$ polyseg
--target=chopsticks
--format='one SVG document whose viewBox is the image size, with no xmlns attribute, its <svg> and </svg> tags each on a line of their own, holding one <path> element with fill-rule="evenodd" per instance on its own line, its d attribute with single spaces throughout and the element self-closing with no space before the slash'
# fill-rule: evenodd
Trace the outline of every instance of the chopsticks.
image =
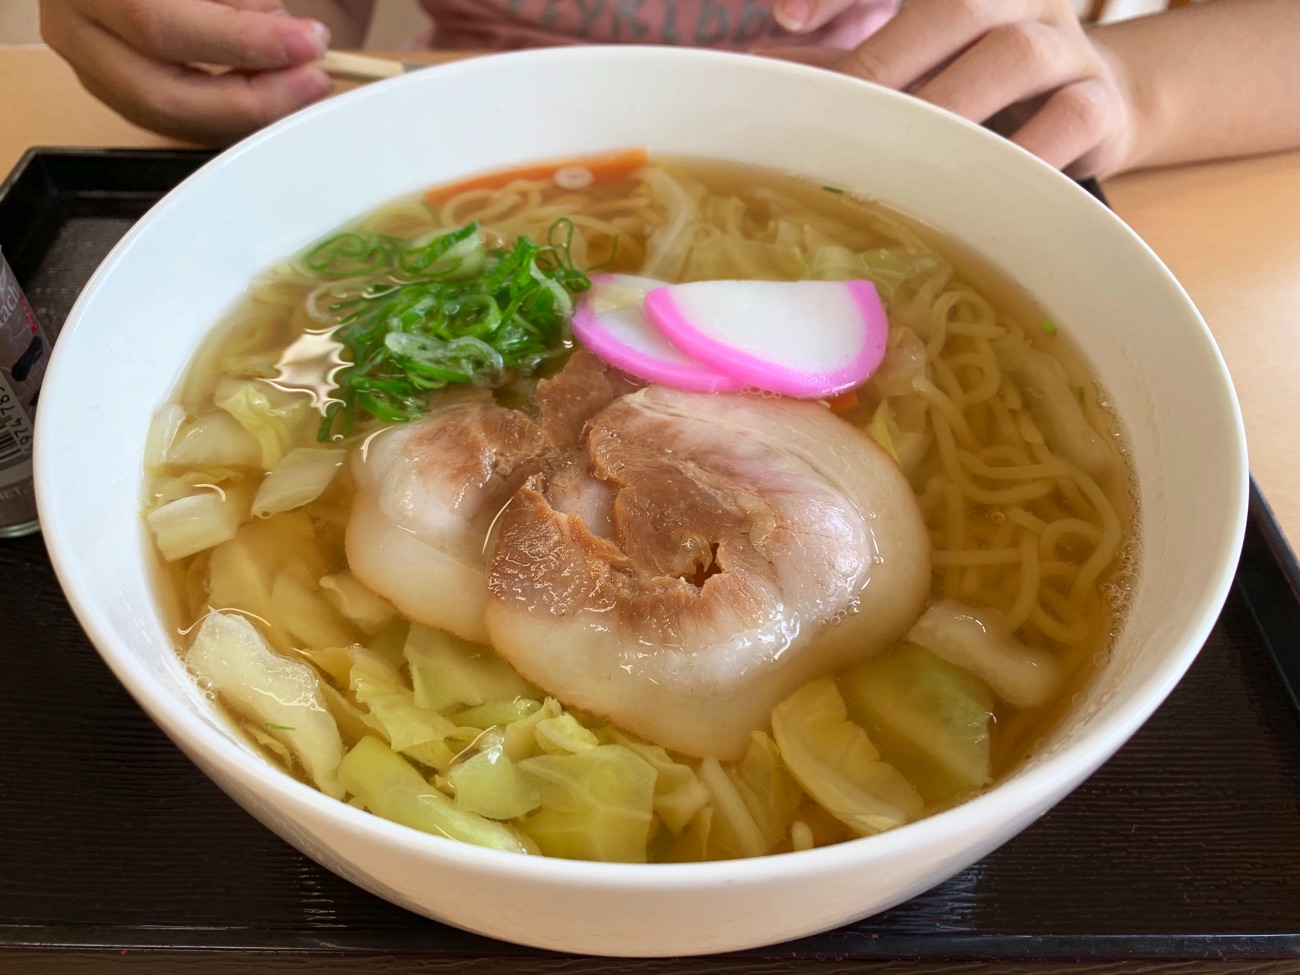
<svg viewBox="0 0 1300 975">
<path fill-rule="evenodd" d="M 319 64 L 330 75 L 336 78 L 357 81 L 374 81 L 403 75 L 411 66 L 399 61 L 331 50 L 326 52 Z"/>
</svg>

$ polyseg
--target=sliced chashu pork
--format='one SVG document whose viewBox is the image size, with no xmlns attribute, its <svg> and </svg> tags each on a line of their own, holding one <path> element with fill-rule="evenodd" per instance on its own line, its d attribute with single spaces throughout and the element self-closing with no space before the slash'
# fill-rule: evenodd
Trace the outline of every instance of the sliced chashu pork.
<svg viewBox="0 0 1300 975">
<path fill-rule="evenodd" d="M 619 398 L 587 421 L 579 458 L 572 453 L 529 476 L 501 513 L 488 574 L 487 628 L 493 644 L 524 676 L 567 704 L 597 713 L 654 742 L 692 755 L 737 758 L 780 700 L 809 678 L 863 658 L 901 639 L 923 609 L 930 579 L 928 535 L 910 488 L 890 457 L 865 435 L 817 404 L 751 396 L 689 393 L 655 386 Z"/>
<path fill-rule="evenodd" d="M 929 578 L 929 540 L 909 486 L 888 455 L 869 438 L 819 405 L 757 396 L 698 394 L 657 387 L 642 389 L 582 352 L 558 376 L 538 386 L 539 420 L 481 398 L 443 406 L 419 422 L 383 431 L 353 459 L 358 490 L 346 537 L 351 571 L 413 619 L 496 647 L 523 675 L 567 704 L 597 713 L 654 742 L 686 753 L 730 758 L 743 753 L 751 732 L 765 726 L 772 707 L 806 679 L 863 658 L 899 640 L 923 609 Z"/>
</svg>

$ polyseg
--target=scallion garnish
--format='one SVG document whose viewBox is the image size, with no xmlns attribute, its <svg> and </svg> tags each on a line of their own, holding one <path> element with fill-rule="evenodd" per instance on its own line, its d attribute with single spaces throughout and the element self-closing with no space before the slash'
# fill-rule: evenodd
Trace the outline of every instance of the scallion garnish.
<svg viewBox="0 0 1300 975">
<path fill-rule="evenodd" d="M 842 195 L 845 191 L 841 188 L 828 185 L 822 186 L 822 190 L 828 193 L 838 195 Z"/>
<path fill-rule="evenodd" d="M 269 722 L 264 723 L 264 728 L 269 731 L 277 730 L 290 731 L 297 730 L 294 727 L 277 724 Z"/>
<path fill-rule="evenodd" d="M 303 263 L 311 270 L 329 277 L 341 278 L 382 271 L 392 263 L 393 252 L 397 241 L 391 237 L 370 233 L 348 232 L 331 237 L 317 245 L 303 257 Z"/>
<path fill-rule="evenodd" d="M 1044 318 L 1039 324 L 1040 329 L 1047 335 L 1055 335 L 1059 329 L 1056 324 L 1051 318 Z"/>
<path fill-rule="evenodd" d="M 494 386 L 529 371 L 564 347 L 575 295 L 591 287 L 587 275 L 574 267 L 569 253 L 574 230 L 571 220 L 557 220 L 543 245 L 521 235 L 511 247 L 486 248 L 476 223 L 436 235 L 410 240 L 356 232 L 340 234 L 317 245 L 304 256 L 303 263 L 314 272 L 331 278 L 370 277 L 358 292 L 339 285 L 350 296 L 329 307 L 341 317 L 333 335 L 347 351 L 350 363 L 335 376 L 338 387 L 322 420 L 317 438 L 325 442 L 349 435 L 360 413 L 388 422 L 411 421 L 427 411 L 430 392 L 458 382 Z"/>
</svg>

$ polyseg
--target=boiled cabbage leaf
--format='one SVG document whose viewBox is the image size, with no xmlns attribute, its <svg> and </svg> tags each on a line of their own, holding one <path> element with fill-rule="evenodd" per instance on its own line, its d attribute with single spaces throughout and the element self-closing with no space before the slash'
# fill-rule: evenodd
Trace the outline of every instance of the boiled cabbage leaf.
<svg viewBox="0 0 1300 975">
<path fill-rule="evenodd" d="M 343 758 L 338 770 L 338 778 L 344 789 L 362 802 L 364 808 L 379 816 L 421 831 L 494 849 L 523 853 L 538 853 L 537 847 L 528 837 L 505 825 L 459 808 L 454 801 L 426 781 L 416 769 L 377 738 L 365 737 Z"/>
<path fill-rule="evenodd" d="M 893 828 L 918 817 L 924 805 L 920 795 L 893 766 L 883 761 L 864 729 L 848 720 L 845 704 L 832 678 L 824 677 L 804 686 L 776 707 L 772 716 L 773 733 L 783 761 L 807 793 L 823 808 L 860 835 L 869 835 Z"/>
<path fill-rule="evenodd" d="M 522 816 L 537 808 L 540 803 L 540 794 L 518 771 L 515 765 L 505 753 L 501 736 L 498 732 L 494 739 L 479 743 L 480 750 L 468 758 L 453 765 L 445 775 L 454 790 L 456 805 L 463 810 L 496 820 L 508 820 Z"/>
<path fill-rule="evenodd" d="M 333 448 L 294 448 L 288 452 L 264 478 L 253 501 L 252 514 L 256 517 L 265 518 L 277 513 L 295 509 L 316 500 L 326 490 L 337 474 L 347 456 L 347 451 Z"/>
<path fill-rule="evenodd" d="M 214 396 L 215 405 L 232 417 L 257 443 L 262 470 L 274 471 L 306 425 L 317 415 L 308 395 L 282 391 L 259 379 L 228 379 L 220 381 Z"/>
<path fill-rule="evenodd" d="M 754 732 L 746 754 L 728 773 L 759 828 L 769 849 L 775 847 L 786 835 L 803 796 L 802 790 L 787 769 L 773 740 L 763 732 Z"/>
<path fill-rule="evenodd" d="M 448 767 L 457 754 L 479 734 L 479 729 L 461 728 L 439 712 L 419 707 L 396 667 L 385 658 L 359 645 L 349 649 L 353 662 L 350 677 L 350 688 L 355 699 L 380 723 L 392 748 L 426 765 L 440 770 Z"/>
<path fill-rule="evenodd" d="M 335 720 L 326 705 L 317 676 L 308 664 L 276 654 L 252 624 L 239 615 L 213 611 L 204 619 L 185 658 L 186 665 L 202 680 L 206 680 L 230 708 L 263 728 L 291 751 L 312 781 L 323 792 L 338 799 L 343 795 L 335 772 L 343 755 L 343 746 Z"/>
<path fill-rule="evenodd" d="M 914 644 L 905 644 L 898 649 L 864 663 L 840 676 L 840 687 L 852 718 L 866 727 L 885 758 L 907 777 L 929 803 L 945 804 L 985 786 L 991 781 L 991 750 L 992 696 L 981 680 Z"/>
<path fill-rule="evenodd" d="M 575 754 L 597 747 L 600 743 L 595 734 L 580 723 L 573 715 L 566 712 L 558 716 L 541 720 L 535 726 L 536 739 L 541 750 L 548 754 Z"/>
<path fill-rule="evenodd" d="M 490 648 L 463 640 L 444 631 L 413 623 L 407 637 L 404 652 L 411 673 L 416 703 L 422 708 L 440 710 L 454 705 L 477 706 L 492 701 L 540 697 L 539 692 Z"/>
<path fill-rule="evenodd" d="M 237 488 L 217 488 L 201 489 L 194 494 L 171 501 L 153 509 L 145 517 L 161 555 L 170 563 L 232 540 L 249 514 L 249 496 L 247 491 Z"/>
<path fill-rule="evenodd" d="M 276 621 L 290 634 L 295 646 L 322 649 L 351 645 L 361 634 L 337 613 L 314 587 L 303 579 L 303 573 L 295 568 L 283 570 L 277 574 L 271 588 L 270 599 L 276 610 Z"/>
<path fill-rule="evenodd" d="M 293 647 L 294 641 L 285 628 L 275 623 L 280 614 L 271 595 L 279 572 L 289 567 L 291 557 L 296 559 L 296 571 L 309 578 L 318 578 L 326 573 L 323 565 L 319 565 L 314 543 L 315 531 L 310 519 L 300 512 L 291 512 L 269 519 L 249 522 L 241 526 L 235 537 L 212 550 L 208 566 L 209 603 L 218 607 L 236 607 L 267 622 L 266 636 L 275 647 L 286 651 Z"/>
<path fill-rule="evenodd" d="M 184 422 L 175 433 L 166 451 L 166 465 L 179 468 L 257 467 L 261 459 L 261 449 L 257 440 L 230 415 L 218 410 L 194 417 Z"/>
<path fill-rule="evenodd" d="M 495 727 L 505 728 L 534 714 L 543 707 L 540 701 L 524 698 L 518 698 L 508 701 L 494 701 L 455 712 L 453 719 L 458 725 L 484 729 Z"/>
<path fill-rule="evenodd" d="M 542 706 L 528 715 L 505 726 L 504 731 L 505 739 L 504 744 L 505 752 L 512 760 L 517 762 L 523 759 L 543 754 L 537 738 L 536 728 L 542 721 L 557 717 L 564 711 L 561 706 L 555 699 L 547 697 L 543 702 Z"/>
<path fill-rule="evenodd" d="M 709 859 L 724 859 L 762 856 L 771 850 L 763 832 L 727 772 L 715 758 L 709 757 L 701 761 L 700 778 L 710 797 L 712 810 L 711 831 L 705 845 Z"/>
<path fill-rule="evenodd" d="M 521 776 L 538 792 L 543 806 L 520 824 L 547 856 L 611 862 L 646 862 L 653 808 L 656 770 L 631 750 L 619 745 L 601 745 L 576 754 L 539 756 L 516 763 Z"/>
<path fill-rule="evenodd" d="M 680 835 L 700 809 L 708 803 L 709 795 L 696 772 L 690 765 L 674 760 L 664 748 L 644 742 L 612 726 L 607 726 L 600 731 L 601 741 L 623 745 L 633 751 L 653 767 L 656 773 L 653 809 L 674 837 Z"/>
<path fill-rule="evenodd" d="M 363 584 L 349 570 L 320 578 L 319 585 L 322 596 L 342 615 L 367 634 L 376 634 L 392 621 L 397 614 L 394 607 Z"/>
</svg>

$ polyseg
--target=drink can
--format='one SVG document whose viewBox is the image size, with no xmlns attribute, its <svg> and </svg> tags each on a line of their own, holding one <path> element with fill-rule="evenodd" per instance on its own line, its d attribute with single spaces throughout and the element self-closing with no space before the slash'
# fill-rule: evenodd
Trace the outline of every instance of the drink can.
<svg viewBox="0 0 1300 975">
<path fill-rule="evenodd" d="M 0 538 L 28 535 L 38 530 L 32 467 L 33 432 L 38 394 L 50 352 L 50 345 L 4 256 L 0 252 Z"/>
</svg>

